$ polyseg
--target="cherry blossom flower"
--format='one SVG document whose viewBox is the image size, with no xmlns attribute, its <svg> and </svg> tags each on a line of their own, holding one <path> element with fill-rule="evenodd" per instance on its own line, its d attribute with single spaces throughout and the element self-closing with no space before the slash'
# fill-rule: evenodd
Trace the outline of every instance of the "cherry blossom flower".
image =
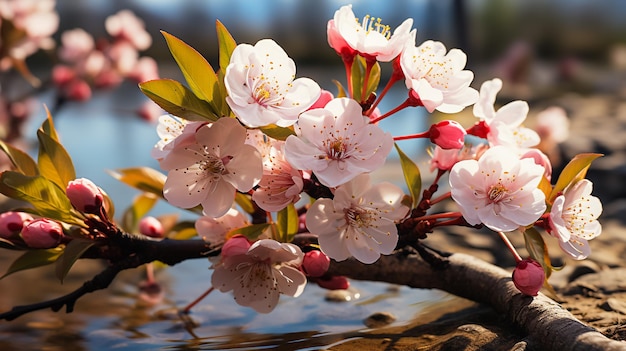
<svg viewBox="0 0 626 351">
<path fill-rule="evenodd" d="M 593 187 L 592 183 L 585 178 L 566 188 L 563 194 L 558 196 L 554 201 L 551 210 L 549 220 L 551 234 L 559 239 L 560 247 L 568 254 L 575 259 L 580 260 L 586 258 L 590 253 L 590 249 L 588 241 L 600 235 L 602 230 L 601 224 L 597 220 L 602 211 L 602 205 L 599 199 L 591 194 Z"/>
<path fill-rule="evenodd" d="M 400 58 L 400 65 L 405 77 L 406 86 L 421 102 L 430 113 L 436 110 L 446 113 L 455 113 L 476 102 L 478 98 L 478 92 L 469 86 L 474 77 L 473 72 L 464 69 L 466 62 L 466 55 L 460 49 L 452 49 L 446 55 L 446 48 L 442 43 L 429 40 L 425 42 L 418 47 L 412 46 L 405 48 Z"/>
<path fill-rule="evenodd" d="M 262 209 L 269 212 L 275 212 L 284 209 L 288 204 L 297 202 L 301 198 L 300 194 L 304 186 L 302 171 L 295 168 L 285 159 L 283 149 L 284 142 L 277 141 L 273 141 L 269 147 L 267 153 L 263 155 L 263 175 L 258 187 L 255 191 L 252 196 L 253 201 Z"/>
<path fill-rule="evenodd" d="M 341 55 L 351 52 L 346 46 L 368 59 L 384 62 L 389 62 L 398 56 L 407 44 L 413 44 L 415 39 L 416 30 L 410 30 L 414 21 L 410 18 L 406 20 L 392 32 L 390 26 L 381 23 L 382 19 L 366 15 L 360 24 L 353 12 L 351 5 L 346 5 L 336 11 L 332 20 L 330 20 L 327 27 L 329 44 Z"/>
<path fill-rule="evenodd" d="M 216 218 L 205 216 L 198 218 L 195 223 L 195 228 L 199 236 L 214 247 L 222 245 L 226 241 L 226 236 L 231 230 L 249 225 L 249 222 L 245 216 L 240 212 L 233 208 L 230 208 L 223 216 Z"/>
<path fill-rule="evenodd" d="M 364 263 L 373 263 L 383 254 L 390 254 L 395 248 L 398 238 L 395 222 L 401 219 L 406 215 L 408 208 L 401 203 L 404 194 L 400 188 L 386 181 L 372 186 L 369 175 L 363 174 L 337 188 L 333 199 L 321 198 L 315 201 L 307 212 L 306 223 L 308 230 L 313 234 L 318 235 L 321 250 L 330 257 L 338 261 L 344 260 L 352 256 Z"/>
<path fill-rule="evenodd" d="M 163 192 L 165 197 L 172 205 L 184 208 L 191 208 L 200 204 L 203 208 L 203 213 L 208 216 L 217 217 L 224 215 L 232 205 L 236 190 L 247 192 L 259 182 L 262 174 L 262 164 L 261 155 L 254 147 L 244 144 L 246 137 L 246 130 L 234 118 L 222 118 L 213 123 L 201 126 L 195 133 L 195 143 L 175 146 L 161 163 L 161 167 L 169 171 L 164 186 Z"/>
<path fill-rule="evenodd" d="M 151 36 L 145 29 L 143 21 L 134 15 L 136 14 L 129 10 L 122 10 L 114 15 L 107 17 L 105 21 L 105 26 L 107 33 L 116 39 L 126 41 L 130 43 L 138 50 L 145 50 L 150 47 L 152 40 Z"/>
<path fill-rule="evenodd" d="M 285 150 L 285 157 L 296 169 L 312 171 L 322 184 L 331 187 L 335 187 L 349 181 L 359 174 L 372 171 L 382 166 L 393 145 L 393 137 L 374 124 L 369 124 L 369 119 L 362 116 L 362 108 L 356 101 L 346 98 L 337 98 L 330 101 L 324 108 L 306 111 L 300 117 L 298 124 L 298 136 L 290 136 L 286 139 Z"/>
<path fill-rule="evenodd" d="M 302 264 L 303 254 L 298 246 L 288 243 L 280 243 L 271 239 L 262 239 L 251 244 L 244 242 L 245 237 L 234 237 L 227 241 L 222 250 L 222 260 L 214 268 L 211 280 L 214 287 L 223 292 L 233 291 L 235 301 L 240 305 L 250 307 L 260 313 L 270 313 L 278 303 L 280 294 L 296 297 L 302 293 L 307 281 L 306 276 L 297 268 Z M 237 247 L 230 250 L 231 242 Z"/>
<path fill-rule="evenodd" d="M 193 122 L 167 114 L 159 117 L 156 130 L 160 139 L 151 151 L 151 157 L 160 162 L 176 147 L 195 143 L 195 134 L 198 128 L 206 123 L 200 122 Z"/>
<path fill-rule="evenodd" d="M 501 145 L 506 145 L 521 148 L 529 148 L 538 144 L 540 140 L 539 136 L 534 130 L 521 126 L 527 116 L 529 109 L 527 102 L 519 100 L 511 102 L 503 106 L 496 111 L 494 107 L 497 93 L 502 89 L 502 81 L 497 78 L 492 80 L 484 82 L 481 86 L 479 98 L 473 108 L 474 115 L 485 122 L 489 130 L 487 134 L 487 139 L 492 146 Z"/>
<path fill-rule="evenodd" d="M 492 230 L 505 232 L 512 231 L 521 226 L 533 224 L 546 211 L 545 196 L 538 186 L 544 173 L 544 168 L 536 164 L 533 159 L 519 159 L 515 150 L 504 146 L 497 146 L 489 149 L 477 160 L 464 160 L 456 163 L 451 169 L 449 179 L 452 197 L 460 206 L 462 215 L 469 224 L 474 225 L 483 224 Z"/>
<path fill-rule="evenodd" d="M 277 43 L 270 39 L 265 39 L 258 42 L 253 46 L 248 44 L 239 44 L 232 53 L 230 63 L 226 69 L 224 82 L 228 95 L 226 101 L 240 121 L 250 127 L 256 127 L 274 124 L 284 127 L 292 125 L 296 122 L 299 114 L 307 109 L 317 101 L 322 90 L 317 83 L 308 78 L 299 78 L 294 80 L 296 69 L 294 62 Z"/>
</svg>

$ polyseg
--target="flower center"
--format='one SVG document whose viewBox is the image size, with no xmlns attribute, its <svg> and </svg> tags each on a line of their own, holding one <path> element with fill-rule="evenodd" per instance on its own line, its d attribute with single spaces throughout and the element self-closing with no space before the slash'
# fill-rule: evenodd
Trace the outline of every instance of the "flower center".
<svg viewBox="0 0 626 351">
<path fill-rule="evenodd" d="M 229 162 L 231 157 L 220 158 L 214 155 L 206 155 L 206 159 L 199 165 L 200 169 L 210 175 L 218 176 L 229 173 L 228 172 L 225 165 Z"/>
<path fill-rule="evenodd" d="M 345 144 L 343 142 L 342 138 L 338 138 L 331 142 L 329 146 L 328 154 L 330 158 L 336 160 L 341 159 L 343 158 L 347 148 Z"/>
<path fill-rule="evenodd" d="M 363 19 L 361 26 L 365 31 L 366 35 L 373 31 L 380 33 L 384 37 L 389 40 L 391 36 L 391 29 L 389 25 L 385 25 L 381 23 L 382 19 L 375 17 L 371 17 L 370 15 L 366 15 Z M 357 21 L 358 24 L 358 18 Z"/>
<path fill-rule="evenodd" d="M 507 195 L 508 189 L 505 188 L 502 184 L 498 183 L 498 184 L 491 186 L 488 192 L 488 196 L 491 201 L 495 203 L 499 202 Z"/>
<path fill-rule="evenodd" d="M 344 210 L 345 214 L 345 218 L 349 226 L 356 227 L 371 227 L 371 222 L 372 216 L 369 210 L 358 207 L 352 207 Z"/>
</svg>

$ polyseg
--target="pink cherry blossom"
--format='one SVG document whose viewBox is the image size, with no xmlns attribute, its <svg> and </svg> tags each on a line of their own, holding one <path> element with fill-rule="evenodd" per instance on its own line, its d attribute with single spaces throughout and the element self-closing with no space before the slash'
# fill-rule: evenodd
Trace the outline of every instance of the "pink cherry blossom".
<svg viewBox="0 0 626 351">
<path fill-rule="evenodd" d="M 307 281 L 305 275 L 297 268 L 302 264 L 303 254 L 298 246 L 288 243 L 282 243 L 269 239 L 263 239 L 247 245 L 236 245 L 240 249 L 235 250 L 229 248 L 229 243 L 236 237 L 232 237 L 224 246 L 221 262 L 215 265 L 211 280 L 214 287 L 223 292 L 233 291 L 235 301 L 242 306 L 248 306 L 261 313 L 269 313 L 275 308 L 279 300 L 280 294 L 296 297 L 302 293 Z M 246 246 L 250 247 L 244 251 Z"/>
<path fill-rule="evenodd" d="M 535 131 L 541 136 L 541 140 L 543 141 L 547 139 L 554 143 L 562 143 L 568 139 L 570 130 L 570 123 L 564 108 L 553 106 L 541 111 L 536 117 Z"/>
<path fill-rule="evenodd" d="M 538 144 L 540 140 L 538 134 L 531 129 L 522 126 L 527 116 L 529 109 L 528 103 L 524 101 L 519 100 L 511 102 L 503 106 L 496 111 L 494 107 L 496 96 L 502 87 L 502 81 L 497 78 L 483 83 L 480 90 L 479 99 L 473 107 L 473 111 L 474 115 L 484 121 L 488 127 L 487 139 L 492 146 L 501 145 L 505 145 L 513 147 L 524 148 L 532 147 Z"/>
<path fill-rule="evenodd" d="M 312 171 L 322 184 L 331 187 L 335 187 L 349 181 L 359 174 L 372 171 L 382 166 L 393 145 L 393 137 L 375 125 L 369 123 L 369 118 L 363 117 L 361 106 L 354 100 L 346 98 L 337 98 L 330 101 L 324 108 L 306 111 L 300 117 L 298 124 L 298 136 L 289 136 L 286 141 L 285 148 L 285 157 L 296 169 Z"/>
<path fill-rule="evenodd" d="M 555 199 L 551 209 L 549 223 L 551 228 L 550 233 L 559 239 L 560 247 L 568 254 L 575 259 L 580 260 L 586 258 L 590 253 L 590 249 L 588 241 L 600 235 L 602 230 L 601 224 L 597 220 L 602 211 L 602 205 L 599 199 L 591 194 L 593 187 L 592 183 L 588 179 L 583 179 L 569 186 L 564 193 Z"/>
<path fill-rule="evenodd" d="M 318 235 L 321 249 L 328 256 L 338 261 L 344 260 L 352 256 L 364 263 L 373 263 L 383 254 L 390 254 L 395 248 L 398 239 L 396 222 L 406 215 L 408 208 L 401 203 L 404 195 L 401 189 L 391 183 L 385 182 L 374 185 L 371 184 L 369 175 L 363 174 L 340 186 L 336 189 L 334 199 L 322 198 L 315 201 L 307 212 L 306 223 L 308 230 L 313 234 Z"/>
<path fill-rule="evenodd" d="M 253 201 L 264 210 L 270 212 L 275 212 L 284 209 L 288 204 L 297 202 L 301 198 L 300 194 L 304 185 L 302 172 L 295 168 L 289 163 L 285 159 L 283 150 L 284 142 L 277 141 L 273 141 L 263 156 L 263 176 L 259 182 L 259 186 L 255 191 L 252 196 Z"/>
<path fill-rule="evenodd" d="M 199 127 L 205 124 L 204 122 L 198 122 L 190 121 L 167 114 L 159 117 L 156 130 L 160 139 L 151 151 L 151 157 L 160 162 L 176 147 L 180 148 L 182 146 L 195 143 L 195 134 Z"/>
<path fill-rule="evenodd" d="M 249 222 L 243 214 L 232 207 L 223 216 L 215 218 L 206 216 L 203 216 L 197 219 L 195 223 L 195 228 L 201 238 L 213 246 L 217 246 L 221 245 L 225 242 L 226 236 L 231 230 L 249 225 Z"/>
<path fill-rule="evenodd" d="M 145 50 L 150 47 L 152 40 L 151 36 L 145 29 L 143 21 L 134 15 L 136 14 L 129 10 L 122 10 L 114 15 L 107 17 L 105 21 L 105 27 L 107 31 L 112 37 L 130 42 L 137 50 Z"/>
<path fill-rule="evenodd" d="M 262 174 L 262 162 L 261 155 L 254 147 L 244 144 L 246 139 L 246 129 L 240 125 L 236 119 L 225 117 L 213 123 L 201 126 L 195 133 L 195 143 L 181 145 L 170 151 L 166 158 L 161 161 L 161 167 L 169 171 L 163 188 L 164 198 L 173 205 L 183 208 L 191 208 L 202 204 L 203 212 L 206 216 L 218 217 L 224 215 L 233 204 L 236 190 L 247 192 L 259 182 Z"/>
<path fill-rule="evenodd" d="M 69 30 L 62 33 L 61 38 L 61 43 L 62 45 L 59 49 L 59 57 L 66 62 L 75 63 L 85 59 L 95 48 L 95 41 L 92 35 L 81 28 L 76 28 L 78 29 Z"/>
<path fill-rule="evenodd" d="M 406 87 L 418 98 L 429 112 L 436 110 L 446 113 L 455 113 L 476 102 L 478 98 L 478 92 L 469 86 L 474 78 L 473 72 L 464 69 L 466 62 L 466 55 L 460 49 L 452 49 L 446 55 L 446 48 L 442 43 L 428 40 L 418 47 L 412 46 L 405 48 L 400 58 L 401 69 L 404 74 Z"/>
<path fill-rule="evenodd" d="M 241 44 L 236 47 L 232 54 L 230 62 L 225 73 L 224 83 L 228 94 L 227 103 L 241 122 L 250 127 L 256 127 L 274 124 L 284 127 L 292 125 L 296 122 L 299 114 L 309 108 L 319 98 L 321 89 L 317 83 L 308 78 L 299 78 L 294 80 L 296 69 L 294 62 L 277 43 L 270 39 L 265 39 L 258 42 L 253 46 L 248 44 Z"/>
<path fill-rule="evenodd" d="M 516 150 L 501 146 L 488 149 L 478 160 L 464 160 L 456 163 L 450 171 L 449 181 L 451 188 L 451 195 L 460 207 L 462 215 L 469 224 L 474 225 L 483 224 L 492 230 L 505 232 L 512 231 L 521 226 L 526 226 L 534 223 L 546 211 L 545 194 L 537 187 L 544 174 L 544 168 L 538 165 L 531 159 L 519 159 Z"/>
<path fill-rule="evenodd" d="M 387 62 L 391 61 L 398 56 L 407 44 L 413 45 L 415 39 L 416 31 L 411 29 L 413 22 L 410 18 L 406 20 L 392 32 L 390 26 L 381 23 L 382 19 L 366 15 L 360 24 L 353 12 L 351 5 L 346 5 L 336 11 L 332 20 L 330 20 L 328 26 L 329 36 L 328 40 L 330 45 L 340 54 L 344 54 L 346 50 L 344 43 L 350 48 L 366 58 L 383 62 Z"/>
</svg>

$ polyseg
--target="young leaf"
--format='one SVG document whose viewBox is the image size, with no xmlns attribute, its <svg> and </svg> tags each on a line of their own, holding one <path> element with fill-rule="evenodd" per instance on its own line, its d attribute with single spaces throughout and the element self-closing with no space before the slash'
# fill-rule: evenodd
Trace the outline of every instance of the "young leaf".
<svg viewBox="0 0 626 351">
<path fill-rule="evenodd" d="M 225 72 L 227 66 L 229 65 L 232 54 L 237 45 L 235 41 L 222 22 L 216 19 L 216 29 L 219 47 L 219 65 L 221 71 Z"/>
<path fill-rule="evenodd" d="M 27 202 L 31 204 L 39 215 L 69 223 L 76 223 L 76 219 L 71 214 L 72 206 L 64 191 L 59 188 L 55 183 L 41 176 L 28 176 L 12 171 L 5 171 L 0 176 L 0 192 L 9 197 Z"/>
<path fill-rule="evenodd" d="M 361 93 L 362 91 L 363 71 L 363 67 L 360 60 L 356 59 L 352 64 L 351 68 L 352 90 L 353 95 L 352 98 L 358 102 L 362 101 Z"/>
<path fill-rule="evenodd" d="M 335 80 L 333 80 L 333 82 L 337 87 L 338 91 L 336 95 L 336 99 L 337 98 L 347 97 L 347 94 L 343 86 L 339 81 Z"/>
<path fill-rule="evenodd" d="M 57 263 L 55 269 L 56 277 L 62 282 L 75 262 L 80 258 L 85 251 L 95 244 L 94 240 L 77 239 L 75 238 L 68 243 L 65 248 L 62 255 L 58 258 Z"/>
<path fill-rule="evenodd" d="M 234 229 L 227 233 L 226 238 L 229 238 L 237 234 L 241 234 L 251 240 L 256 240 L 270 225 L 270 223 L 262 223 L 260 224 L 255 224 L 248 226 Z"/>
<path fill-rule="evenodd" d="M 46 119 L 42 124 L 40 128 L 44 133 L 48 135 L 53 139 L 58 142 L 59 142 L 59 138 L 55 128 L 54 125 L 53 118 L 47 106 L 45 106 L 45 108 L 47 115 Z"/>
<path fill-rule="evenodd" d="M 256 210 L 254 205 L 251 200 L 250 196 L 242 193 L 236 192 L 235 197 L 235 201 L 246 213 L 253 214 Z"/>
<path fill-rule="evenodd" d="M 159 197 L 163 198 L 163 188 L 166 178 L 166 176 L 159 172 L 149 167 L 138 167 L 136 168 L 130 168 L 120 169 L 116 171 L 109 171 L 109 174 L 118 180 L 130 186 L 143 191 L 157 195 Z"/>
<path fill-rule="evenodd" d="M 293 204 L 289 204 L 286 208 L 282 210 L 277 213 L 277 219 L 276 223 L 278 232 L 279 240 L 277 241 L 288 243 L 292 241 L 294 237 L 298 230 L 299 224 L 299 220 L 297 212 Z"/>
<path fill-rule="evenodd" d="M 294 131 L 293 127 L 280 127 L 273 124 L 267 126 L 261 127 L 260 130 L 266 135 L 274 139 L 279 140 L 286 140 L 288 136 L 292 135 L 296 135 L 295 131 Z"/>
<path fill-rule="evenodd" d="M 369 75 L 366 93 L 364 100 L 368 98 L 369 97 L 371 93 L 375 92 L 380 82 L 381 74 L 380 64 L 377 61 L 373 66 L 370 72 L 370 77 Z"/>
<path fill-rule="evenodd" d="M 192 238 L 198 235 L 198 234 L 195 228 L 195 221 L 183 221 L 177 223 L 171 228 L 166 232 L 169 232 L 168 238 L 176 240 L 187 240 Z"/>
<path fill-rule="evenodd" d="M 69 182 L 75 179 L 76 175 L 72 160 L 71 158 L 63 146 L 56 140 L 41 129 L 37 131 L 37 136 L 40 144 L 39 149 L 38 163 L 41 176 L 42 176 L 50 180 L 56 184 L 62 189 L 66 188 Z"/>
<path fill-rule="evenodd" d="M 129 208 L 123 213 L 121 224 L 123 229 L 128 232 L 133 232 L 137 231 L 139 220 L 149 212 L 158 201 L 159 197 L 152 193 L 145 192 L 135 197 L 133 202 Z"/>
<path fill-rule="evenodd" d="M 158 79 L 147 81 L 139 84 L 140 90 L 149 98 L 166 111 L 173 115 L 192 121 L 215 121 L 219 118 L 214 107 L 207 102 L 199 98 L 190 90 L 179 82 L 171 79 Z"/>
<path fill-rule="evenodd" d="M 191 90 L 196 96 L 212 105 L 213 111 L 219 111 L 213 102 L 218 101 L 225 99 L 225 96 L 220 96 L 218 87 L 219 81 L 217 76 L 212 67 L 204 57 L 193 48 L 181 40 L 166 32 L 161 31 L 166 40 L 171 53 L 177 63 Z"/>
<path fill-rule="evenodd" d="M 17 272 L 47 265 L 56 261 L 63 252 L 63 248 L 57 246 L 57 248 L 45 250 L 29 250 L 13 261 L 5 273 L 0 279 Z"/>
<path fill-rule="evenodd" d="M 547 280 L 550 276 L 553 269 L 550 258 L 549 259 L 548 249 L 545 243 L 541 234 L 533 227 L 525 229 L 524 233 L 525 245 L 530 257 L 540 263 L 543 268 L 546 275 Z"/>
<path fill-rule="evenodd" d="M 578 181 L 584 178 L 592 162 L 597 158 L 603 156 L 602 154 L 592 153 L 577 154 L 565 167 L 561 173 L 550 195 L 548 203 L 552 203 L 557 196 L 569 185 Z"/>
<path fill-rule="evenodd" d="M 36 162 L 26 153 L 0 140 L 0 150 L 4 152 L 8 157 L 11 162 L 17 171 L 28 176 L 35 176 L 39 174 L 39 171 Z"/>
<path fill-rule="evenodd" d="M 421 175 L 418 166 L 401 150 L 397 144 L 394 144 L 397 151 L 399 155 L 404 176 L 404 177 L 412 199 L 412 204 L 411 209 L 415 208 L 419 200 L 421 191 Z"/>
</svg>

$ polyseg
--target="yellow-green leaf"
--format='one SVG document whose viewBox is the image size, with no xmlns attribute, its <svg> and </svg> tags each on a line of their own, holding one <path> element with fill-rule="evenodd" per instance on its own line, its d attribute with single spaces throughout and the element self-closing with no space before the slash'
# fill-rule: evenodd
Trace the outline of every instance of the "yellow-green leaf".
<svg viewBox="0 0 626 351">
<path fill-rule="evenodd" d="M 40 128 L 44 133 L 48 135 L 53 139 L 58 142 L 59 142 L 59 138 L 56 130 L 54 125 L 53 118 L 47 106 L 44 106 L 46 111 L 47 116 L 45 121 L 43 122 L 41 127 Z"/>
<path fill-rule="evenodd" d="M 70 181 L 74 180 L 76 177 L 74 166 L 71 158 L 65 148 L 56 140 L 51 136 L 47 134 L 41 129 L 37 131 L 37 136 L 40 144 L 39 148 L 38 163 L 41 176 L 45 177 L 58 185 L 61 189 L 65 189 Z"/>
<path fill-rule="evenodd" d="M 158 105 L 170 114 L 189 120 L 196 121 L 214 121 L 219 118 L 214 107 L 209 103 L 199 98 L 190 90 L 179 82 L 171 79 L 158 79 L 147 81 L 139 84 L 140 90 Z"/>
<path fill-rule="evenodd" d="M 251 240 L 255 240 L 271 225 L 268 223 L 262 223 L 260 224 L 254 224 L 249 226 L 238 228 L 232 230 L 227 233 L 226 238 L 230 238 L 237 234 L 245 235 L 244 236 Z"/>
<path fill-rule="evenodd" d="M 225 99 L 225 97 L 219 96 L 218 82 L 219 82 L 217 75 L 207 60 L 193 48 L 181 40 L 166 32 L 161 31 L 166 40 L 171 53 L 177 63 L 191 90 L 196 96 L 212 105 L 214 112 L 219 111 L 213 102 Z"/>
<path fill-rule="evenodd" d="M 362 87 L 363 73 L 363 69 L 359 60 L 355 59 L 351 67 L 352 92 L 353 96 L 351 97 L 358 102 L 362 101 L 361 97 Z"/>
<path fill-rule="evenodd" d="M 116 171 L 109 171 L 109 174 L 118 180 L 132 187 L 158 196 L 159 197 L 163 198 L 163 187 L 166 179 L 165 175 L 149 167 L 137 167 L 135 168 L 130 168 L 120 169 Z"/>
<path fill-rule="evenodd" d="M 223 24 L 218 20 L 216 20 L 216 29 L 219 47 L 219 64 L 221 72 L 225 72 L 227 66 L 229 65 L 232 54 L 237 45 L 235 41 L 232 36 Z"/>
<path fill-rule="evenodd" d="M 276 222 L 278 234 L 278 241 L 287 243 L 292 241 L 294 237 L 298 230 L 299 224 L 299 220 L 297 212 L 293 204 L 289 204 L 287 207 L 277 213 L 277 218 Z"/>
<path fill-rule="evenodd" d="M 65 248 L 62 255 L 57 259 L 57 263 L 55 269 L 56 277 L 62 282 L 75 262 L 82 256 L 85 251 L 95 244 L 95 242 L 91 240 L 79 239 L 75 238 L 68 243 Z"/>
<path fill-rule="evenodd" d="M 138 224 L 140 219 L 146 215 L 153 207 L 155 205 L 159 198 L 158 196 L 152 193 L 144 192 L 135 197 L 132 204 L 128 208 L 123 214 L 121 224 L 123 229 L 128 232 L 136 232 L 138 228 Z"/>
<path fill-rule="evenodd" d="M 397 144 L 394 144 L 397 151 L 399 155 L 403 172 L 404 178 L 410 193 L 412 200 L 412 209 L 416 207 L 420 198 L 421 194 L 421 174 L 419 169 L 417 165 L 401 150 Z"/>
<path fill-rule="evenodd" d="M 69 223 L 76 224 L 76 219 L 71 215 L 72 206 L 64 191 L 59 188 L 55 183 L 41 176 L 28 176 L 12 171 L 5 171 L 0 176 L 0 192 L 11 198 L 25 201 L 31 204 L 39 215 Z"/>
<path fill-rule="evenodd" d="M 187 240 L 192 238 L 198 235 L 198 234 L 195 228 L 195 221 L 183 221 L 175 224 L 169 231 L 168 238 L 176 240 Z"/>
<path fill-rule="evenodd" d="M 365 99 L 369 98 L 370 94 L 376 91 L 380 82 L 381 74 L 380 64 L 378 62 L 375 62 L 375 63 L 372 67 L 368 81 Z"/>
<path fill-rule="evenodd" d="M 336 86 L 338 90 L 338 91 L 336 95 L 337 98 L 347 97 L 347 94 L 342 84 L 338 81 L 333 79 L 332 81 Z"/>
<path fill-rule="evenodd" d="M 599 157 L 603 156 L 602 154 L 594 153 L 583 153 L 575 156 L 565 167 L 561 173 L 550 195 L 548 202 L 551 204 L 558 195 L 568 186 L 584 178 L 592 162 Z"/>
<path fill-rule="evenodd" d="M 30 176 L 35 176 L 39 174 L 39 171 L 36 162 L 26 153 L 0 140 L 0 149 L 6 154 L 13 165 L 17 171 L 23 174 Z"/>
<path fill-rule="evenodd" d="M 5 273 L 0 279 L 17 272 L 47 265 L 56 261 L 63 252 L 63 248 L 61 247 L 45 250 L 29 250 L 13 261 Z"/>
<path fill-rule="evenodd" d="M 546 279 L 549 278 L 552 272 L 552 268 L 551 261 L 549 257 L 548 249 L 545 243 L 541 234 L 533 227 L 528 227 L 524 232 L 525 245 L 528 252 L 531 258 L 540 263 L 546 275 Z"/>
<path fill-rule="evenodd" d="M 242 209 L 244 211 L 247 213 L 252 214 L 256 211 L 255 207 L 249 195 L 244 194 L 237 192 L 236 191 L 235 197 L 235 201 Z"/>
<path fill-rule="evenodd" d="M 288 136 L 292 135 L 296 135 L 295 131 L 294 131 L 293 127 L 280 127 L 273 124 L 267 126 L 261 127 L 260 130 L 266 135 L 274 139 L 281 140 L 286 140 Z"/>
</svg>

